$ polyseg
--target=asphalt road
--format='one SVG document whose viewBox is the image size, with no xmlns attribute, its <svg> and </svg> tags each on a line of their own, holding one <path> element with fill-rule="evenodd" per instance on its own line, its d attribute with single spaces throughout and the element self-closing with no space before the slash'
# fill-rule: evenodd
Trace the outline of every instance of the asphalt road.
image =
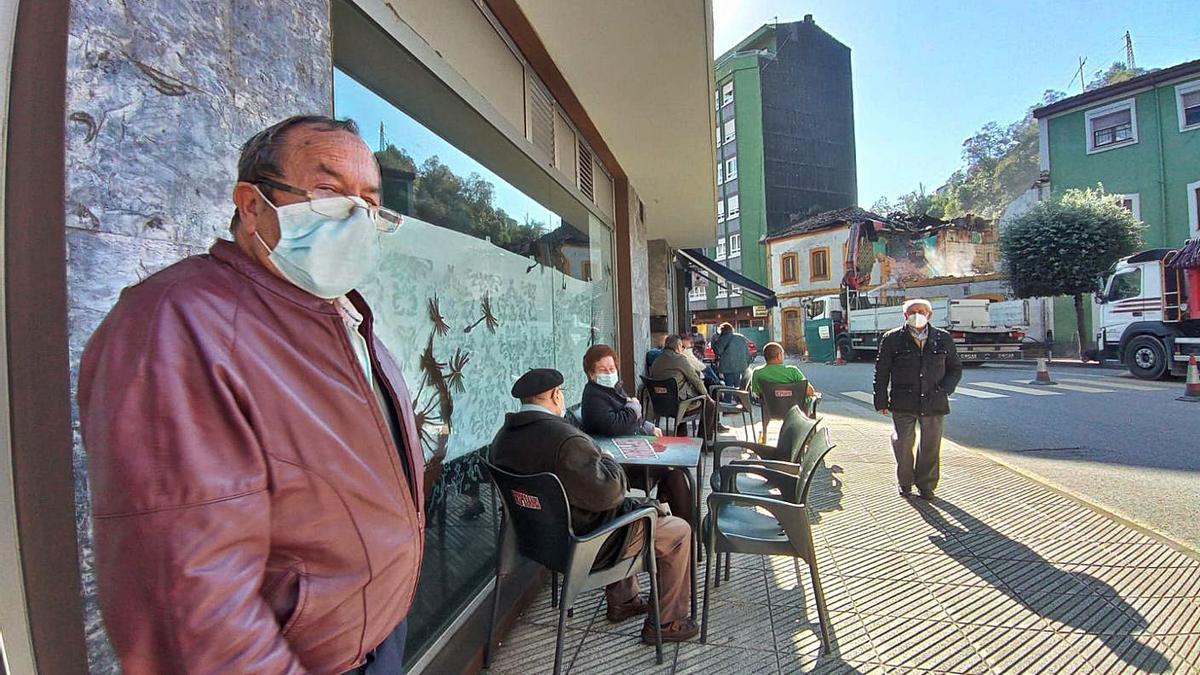
<svg viewBox="0 0 1200 675">
<path fill-rule="evenodd" d="M 1176 401 L 1185 387 L 1180 379 L 1146 383 L 1120 371 L 1062 367 L 1051 373 L 1059 386 L 1034 387 L 1023 384 L 1034 377 L 1033 368 L 1016 364 L 988 365 L 965 369 L 961 388 L 951 399 L 951 414 L 947 419 L 945 436 L 962 445 L 977 448 L 1119 515 L 1146 526 L 1200 551 L 1200 402 Z M 879 416 L 864 399 L 872 391 L 873 363 L 854 363 L 843 366 L 796 363 L 825 397 L 835 396 L 857 403 L 864 418 Z M 943 473 L 943 481 L 955 479 Z"/>
</svg>

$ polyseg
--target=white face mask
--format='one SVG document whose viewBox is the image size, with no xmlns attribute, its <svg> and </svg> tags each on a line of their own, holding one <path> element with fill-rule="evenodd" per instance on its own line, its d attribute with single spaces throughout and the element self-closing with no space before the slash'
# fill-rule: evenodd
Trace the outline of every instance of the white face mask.
<svg viewBox="0 0 1200 675">
<path fill-rule="evenodd" d="M 928 325 L 928 317 L 919 313 L 913 313 L 907 317 L 906 321 L 908 325 L 917 330 L 922 330 Z"/>
<path fill-rule="evenodd" d="M 318 297 L 332 299 L 342 296 L 357 286 L 375 267 L 378 254 L 378 230 L 368 214 L 366 201 L 358 197 L 349 197 L 359 208 L 353 208 L 343 219 L 324 215 L 316 210 L 331 212 L 333 208 L 321 209 L 322 205 L 342 204 L 345 198 L 327 199 L 303 202 L 277 207 L 259 191 L 260 196 L 275 210 L 280 227 L 280 239 L 273 250 L 267 246 L 256 231 L 255 235 L 269 253 L 269 259 L 286 279 L 294 285 Z"/>
<path fill-rule="evenodd" d="M 617 384 L 619 380 L 619 375 L 616 373 L 597 373 L 595 380 L 597 384 L 605 387 L 614 388 Z"/>
</svg>

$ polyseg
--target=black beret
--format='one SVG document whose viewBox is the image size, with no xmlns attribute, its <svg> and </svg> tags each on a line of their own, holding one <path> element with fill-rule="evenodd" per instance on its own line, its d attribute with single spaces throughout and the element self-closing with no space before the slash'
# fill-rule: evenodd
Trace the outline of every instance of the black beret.
<svg viewBox="0 0 1200 675">
<path fill-rule="evenodd" d="M 535 396 L 541 393 L 562 385 L 564 381 L 563 375 L 558 370 L 547 368 L 539 368 L 530 370 L 520 377 L 514 384 L 511 391 L 512 396 L 519 399 Z"/>
</svg>

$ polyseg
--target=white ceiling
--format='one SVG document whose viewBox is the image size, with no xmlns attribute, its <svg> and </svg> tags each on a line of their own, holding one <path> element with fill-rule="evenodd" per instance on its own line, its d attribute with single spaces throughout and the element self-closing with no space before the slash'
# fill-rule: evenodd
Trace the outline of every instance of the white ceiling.
<svg viewBox="0 0 1200 675">
<path fill-rule="evenodd" d="M 711 0 L 517 0 L 520 7 L 646 206 L 647 236 L 651 239 L 666 238 L 674 247 L 710 247 L 716 238 L 713 79 L 713 39 Z"/>
</svg>

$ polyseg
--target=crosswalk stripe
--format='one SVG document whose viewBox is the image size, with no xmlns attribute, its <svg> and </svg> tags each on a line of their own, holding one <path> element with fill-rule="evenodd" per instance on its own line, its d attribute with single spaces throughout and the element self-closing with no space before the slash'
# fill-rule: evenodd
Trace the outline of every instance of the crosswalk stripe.
<svg viewBox="0 0 1200 675">
<path fill-rule="evenodd" d="M 1142 391 L 1155 391 L 1165 389 L 1166 387 L 1149 386 L 1145 385 L 1111 381 L 1117 379 L 1109 377 L 1102 382 L 1092 379 L 1058 378 L 1060 381 L 1084 385 L 1095 385 L 1103 387 L 1111 387 Z"/>
<path fill-rule="evenodd" d="M 973 385 L 980 386 L 1007 391 L 1036 396 L 1046 396 L 1061 395 L 1061 392 L 1047 391 L 1045 388 L 1039 389 L 1031 387 L 1023 387 L 1001 383 L 987 382 L 978 382 L 972 382 Z"/>
<path fill-rule="evenodd" d="M 1059 383 L 1055 385 L 1051 385 L 1056 389 L 1086 393 L 1115 393 L 1116 390 Z M 1023 383 L 1027 383 L 1027 380 L 1013 380 L 1013 382 Z"/>
<path fill-rule="evenodd" d="M 960 394 L 983 399 L 1004 398 L 1009 397 L 1005 394 L 1000 394 L 992 392 L 967 387 L 959 386 L 955 388 L 955 394 Z"/>
<path fill-rule="evenodd" d="M 842 395 L 852 398 L 874 405 L 874 396 L 870 393 L 862 391 L 850 391 L 846 392 L 842 392 Z"/>
</svg>

